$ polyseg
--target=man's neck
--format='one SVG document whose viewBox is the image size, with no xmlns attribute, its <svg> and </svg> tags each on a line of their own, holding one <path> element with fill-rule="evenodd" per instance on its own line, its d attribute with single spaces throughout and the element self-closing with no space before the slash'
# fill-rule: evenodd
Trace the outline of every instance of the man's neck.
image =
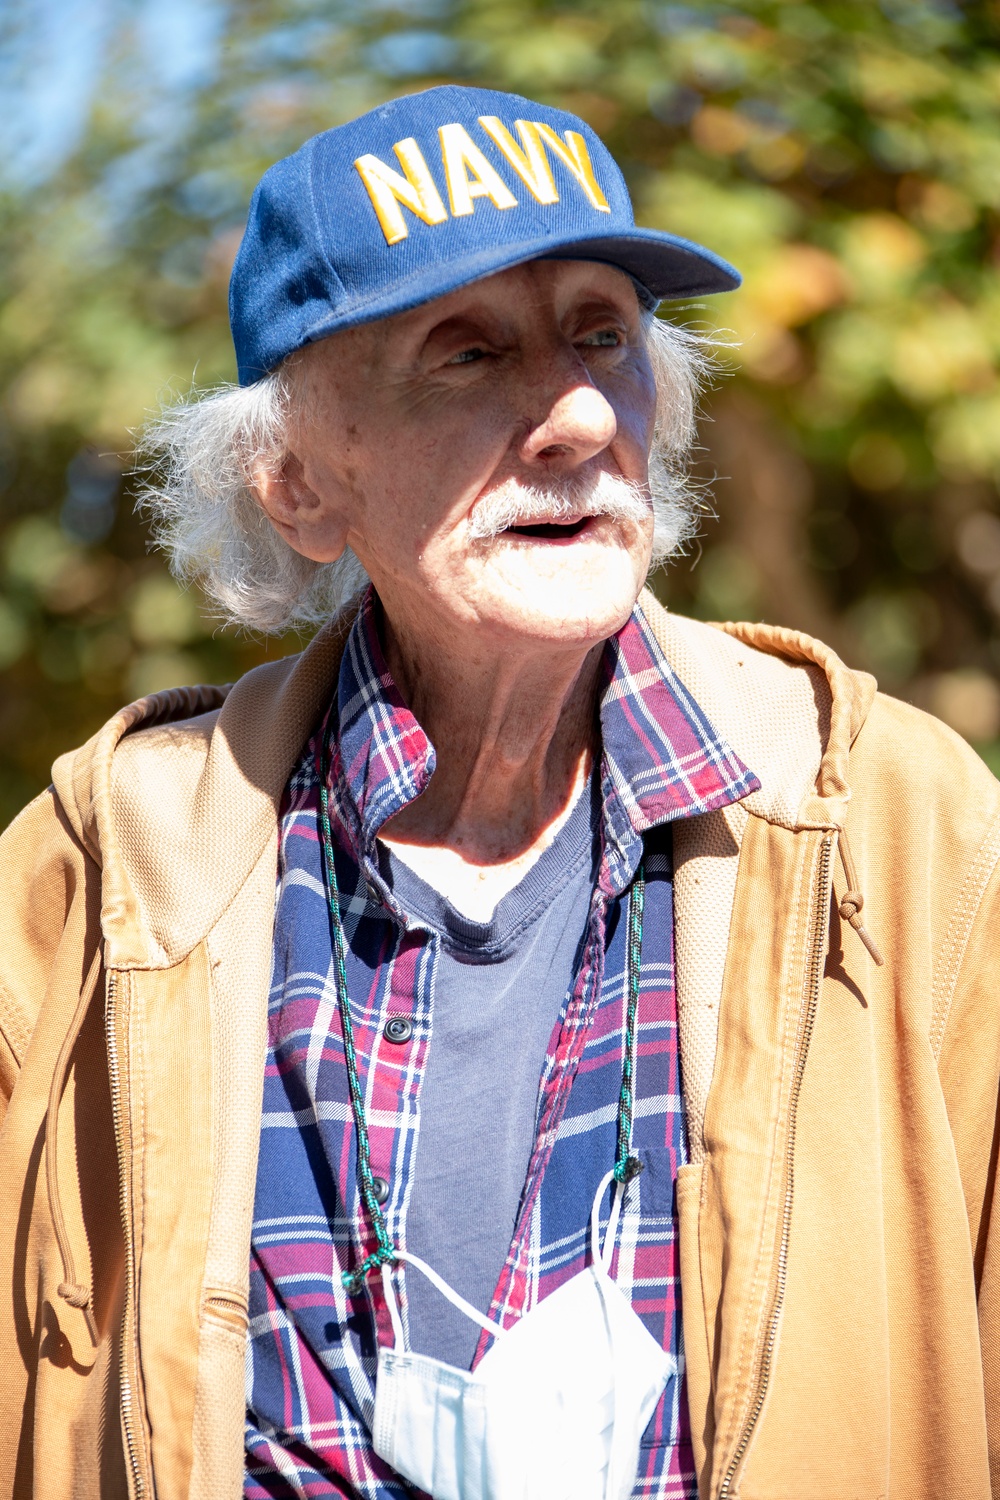
<svg viewBox="0 0 1000 1500">
<path fill-rule="evenodd" d="M 402 695 L 435 748 L 438 763 L 427 790 L 383 826 L 381 839 L 413 870 L 467 916 L 486 921 L 500 899 L 520 881 L 558 833 L 589 776 L 597 746 L 597 686 L 602 647 L 575 657 L 569 652 L 468 663 L 438 651 L 424 655 L 402 650 L 387 630 L 386 658 Z"/>
</svg>

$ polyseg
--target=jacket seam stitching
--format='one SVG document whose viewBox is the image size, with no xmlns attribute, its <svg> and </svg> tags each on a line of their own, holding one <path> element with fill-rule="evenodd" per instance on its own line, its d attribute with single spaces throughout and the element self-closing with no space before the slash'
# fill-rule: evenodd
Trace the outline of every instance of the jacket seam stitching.
<svg viewBox="0 0 1000 1500">
<path fill-rule="evenodd" d="M 697 1239 L 699 1279 L 700 1285 L 699 1292 L 702 1305 L 702 1315 L 709 1380 L 712 1424 L 714 1428 L 714 1414 L 717 1382 L 715 1361 L 705 1289 L 706 1283 L 705 1272 L 704 1221 L 708 1211 L 707 1183 L 711 1160 L 710 1155 L 700 1164 L 699 1191 L 698 1196 Z M 711 1445 L 707 1455 L 709 1470 L 711 1466 Z"/>
<path fill-rule="evenodd" d="M 749 1324 L 754 1318 L 760 1326 L 752 1342 L 749 1367 L 743 1370 L 738 1381 L 722 1452 L 725 1456 L 718 1466 L 719 1473 L 727 1467 L 750 1413 L 754 1387 L 753 1375 L 758 1365 L 766 1334 L 768 1309 L 766 1295 L 771 1272 L 776 1261 L 779 1226 L 778 1203 L 773 1204 L 775 1210 L 772 1242 L 768 1250 L 765 1245 L 768 1211 L 774 1193 L 775 1169 L 779 1167 L 777 1142 L 780 1114 L 772 1133 L 771 1165 L 765 1190 L 763 1220 L 757 1246 L 752 1290 L 741 1326 L 740 1345 L 744 1344 L 750 1332 Z M 802 931 L 803 900 L 809 889 L 809 875 L 816 861 L 806 858 L 807 850 L 804 846 L 795 880 L 797 895 L 788 948 L 795 962 Z M 787 1009 L 782 1033 L 782 1070 L 778 1098 L 780 1111 L 790 1080 L 788 1030 L 791 1017 Z M 754 1444 L 754 1433 L 741 1460 L 737 1483 L 743 1474 Z M 787 1002 L 789 998 L 789 976 L 782 982 Z M 737 1500 L 739 1490 L 734 1490 L 732 1500 Z M 716 1473 L 716 1465 L 713 1459 L 712 1470 Z M 761 1295 L 766 1299 L 761 1307 Z M 778 1179 L 784 1178 L 779 1169 Z"/>
<path fill-rule="evenodd" d="M 935 974 L 932 993 L 932 1020 L 929 1038 L 934 1059 L 938 1062 L 962 964 L 985 891 L 1000 858 L 1000 814 L 998 814 L 981 845 L 977 856 L 970 864 L 942 945 L 940 966 Z"/>
<path fill-rule="evenodd" d="M 787 1126 L 787 1110 L 795 1067 L 794 1056 L 804 1024 L 806 1003 L 804 989 L 807 970 L 813 878 L 820 860 L 821 840 L 817 839 L 810 858 L 809 842 L 803 841 L 803 855 L 797 875 L 797 898 L 794 933 L 797 942 L 802 941 L 800 964 L 802 980 L 798 993 L 796 1025 L 790 1043 L 786 1043 L 783 1060 L 785 1092 L 781 1096 Z M 774 1383 L 772 1378 L 765 1393 L 764 1405 L 740 1461 L 731 1495 L 733 1500 L 740 1500 L 743 1482 L 756 1442 L 760 1435 L 764 1413 Z M 759 1339 L 755 1342 L 750 1384 L 748 1388 L 750 1399 L 743 1422 L 737 1430 L 737 1438 L 750 1414 L 754 1390 L 753 1373 L 758 1370 L 768 1330 L 772 1305 L 765 1295 Z M 776 1269 L 781 1231 L 781 1201 L 776 1203 L 774 1235 L 770 1266 L 771 1273 Z M 783 1169 L 778 1172 L 779 1193 L 783 1192 L 786 1179 L 784 1155 L 780 1161 L 776 1142 L 773 1161 Z M 784 1314 L 783 1306 L 776 1328 L 774 1354 L 776 1358 Z M 767 1278 L 764 1289 L 766 1295 L 771 1282 Z M 788 1045 L 792 1047 L 793 1057 L 788 1056 Z"/>
<path fill-rule="evenodd" d="M 280 841 L 280 829 L 276 818 L 274 827 L 253 867 L 204 937 L 191 950 L 187 958 L 199 947 L 203 948 L 206 962 L 206 981 L 213 1018 L 218 1004 L 218 970 L 224 959 L 222 954 L 217 954 L 218 933 L 227 916 L 266 863 L 276 870 Z M 216 1219 L 218 1181 L 216 1177 L 209 1212 L 209 1225 L 207 1245 L 205 1279 L 208 1275 L 209 1253 L 218 1235 Z M 217 1145 L 213 1116 L 218 1102 L 213 1100 L 212 1108 L 213 1114 L 212 1138 L 213 1142 L 213 1164 Z M 273 944 L 273 918 L 274 908 L 272 899 L 270 911 L 272 931 L 269 947 Z M 212 1086 L 215 1091 L 216 1077 L 213 1066 Z M 268 992 L 265 988 L 264 1003 L 266 1010 Z M 242 1295 L 247 1296 L 248 1292 L 245 1286 Z"/>
<path fill-rule="evenodd" d="M 134 1027 L 134 1045 L 129 1073 L 130 1093 L 137 1098 L 138 1108 L 131 1141 L 131 1155 L 134 1185 L 133 1202 L 134 1274 L 134 1336 L 136 1347 L 136 1397 L 146 1465 L 149 1472 L 153 1473 L 149 1416 L 146 1399 L 142 1354 L 140 1303 L 142 1246 L 144 1238 L 146 1186 L 145 1159 L 146 1143 L 145 1092 L 144 996 L 140 998 L 140 987 L 132 982 L 129 987 L 130 1030 Z"/>
<path fill-rule="evenodd" d="M 0 1012 L 0 1033 L 10 1050 L 19 1068 L 22 1066 L 24 1053 L 30 1039 L 31 1027 L 25 1024 L 20 1014 L 20 1007 L 15 997 L 3 979 L 0 977 L 0 1000 L 3 1004 L 3 1008 Z"/>
<path fill-rule="evenodd" d="M 114 965 L 121 972 L 167 972 L 188 961 L 199 947 L 205 946 L 211 972 L 216 961 L 213 955 L 213 938 L 233 907 L 242 897 L 247 887 L 257 874 L 271 847 L 277 852 L 277 842 L 280 838 L 279 819 L 275 813 L 252 864 L 238 884 L 230 893 L 207 929 L 176 953 L 166 951 L 159 939 L 153 938 L 158 958 L 120 962 Z"/>
<path fill-rule="evenodd" d="M 804 977 L 806 963 L 810 908 L 809 903 L 813 875 L 819 859 L 820 844 L 818 840 L 811 858 L 807 858 L 808 843 L 803 844 L 803 855 L 797 877 L 798 894 L 794 930 L 795 944 L 793 951 L 798 953 L 798 943 L 802 941 L 801 965 Z M 760 1332 L 755 1344 L 748 1392 L 750 1399 L 744 1419 L 737 1432 L 737 1438 L 750 1414 L 754 1392 L 753 1374 L 759 1367 L 767 1334 L 770 1310 L 770 1303 L 766 1296 L 770 1282 L 770 1273 L 776 1268 L 781 1227 L 781 1208 L 779 1200 L 775 1205 L 774 1243 L 772 1247 L 769 1273 L 764 1282 L 764 1299 Z M 789 1058 L 788 1047 L 795 1049 L 804 1020 L 803 994 L 799 989 L 796 1024 L 790 1040 L 785 1043 L 783 1059 L 782 1102 L 787 1135 L 787 1099 L 794 1073 L 794 1057 Z M 739 1500 L 741 1484 L 761 1427 L 758 1419 L 748 1442 L 737 1472 L 733 1500 Z M 777 1175 L 779 1195 L 783 1189 L 785 1180 L 784 1157 L 779 1160 L 776 1131 L 773 1165 L 779 1168 Z M 785 1036 L 788 1037 L 789 1014 L 786 1020 Z"/>
</svg>

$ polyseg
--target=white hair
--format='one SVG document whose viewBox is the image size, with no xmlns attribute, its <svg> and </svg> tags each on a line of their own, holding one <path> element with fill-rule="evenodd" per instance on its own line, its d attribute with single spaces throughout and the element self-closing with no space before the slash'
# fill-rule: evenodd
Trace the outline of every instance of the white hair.
<svg viewBox="0 0 1000 1500">
<path fill-rule="evenodd" d="M 316 563 L 300 555 L 275 530 L 257 499 L 250 473 L 262 463 L 280 471 L 287 453 L 286 437 L 294 388 L 288 361 L 250 387 L 228 386 L 169 405 L 142 432 L 137 449 L 142 479 L 137 506 L 151 521 L 154 536 L 167 553 L 174 576 L 185 582 L 198 581 L 224 621 L 267 634 L 313 626 L 341 613 L 362 591 L 368 576 L 350 548 L 334 563 Z M 641 320 L 657 388 L 656 424 L 650 457 L 650 488 L 655 518 L 651 569 L 680 551 L 698 530 L 699 490 L 687 471 L 695 436 L 698 397 L 713 363 L 708 339 L 644 313 Z"/>
</svg>

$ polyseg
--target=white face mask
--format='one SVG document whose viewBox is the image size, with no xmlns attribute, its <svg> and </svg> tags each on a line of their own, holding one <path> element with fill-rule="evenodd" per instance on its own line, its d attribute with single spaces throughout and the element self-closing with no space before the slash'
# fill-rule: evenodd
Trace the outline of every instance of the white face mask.
<svg viewBox="0 0 1000 1500">
<path fill-rule="evenodd" d="M 418 1258 L 402 1253 L 397 1256 L 424 1274 L 458 1308 L 495 1337 L 495 1342 L 472 1373 L 408 1351 L 388 1265 L 381 1270 L 394 1332 L 394 1347 L 379 1349 L 373 1433 L 374 1450 L 401 1475 L 438 1500 L 628 1500 L 636 1478 L 640 1438 L 677 1363 L 648 1332 L 609 1273 L 624 1186 L 616 1182 L 603 1253 L 599 1245 L 599 1206 L 613 1173 L 608 1173 L 600 1185 L 591 1215 L 592 1262 L 504 1332 L 479 1313 Z"/>
</svg>

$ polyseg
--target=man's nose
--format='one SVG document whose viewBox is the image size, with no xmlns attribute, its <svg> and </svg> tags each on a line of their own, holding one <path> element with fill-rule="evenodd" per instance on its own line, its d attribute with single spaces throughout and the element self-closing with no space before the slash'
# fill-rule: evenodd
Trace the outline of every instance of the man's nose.
<svg viewBox="0 0 1000 1500">
<path fill-rule="evenodd" d="M 559 392 L 551 402 L 543 418 L 531 427 L 522 443 L 520 456 L 524 462 L 562 472 L 572 469 L 603 451 L 613 440 L 617 431 L 617 422 L 613 408 L 603 394 L 591 382 L 586 371 L 581 370 L 578 378 Z"/>
</svg>

